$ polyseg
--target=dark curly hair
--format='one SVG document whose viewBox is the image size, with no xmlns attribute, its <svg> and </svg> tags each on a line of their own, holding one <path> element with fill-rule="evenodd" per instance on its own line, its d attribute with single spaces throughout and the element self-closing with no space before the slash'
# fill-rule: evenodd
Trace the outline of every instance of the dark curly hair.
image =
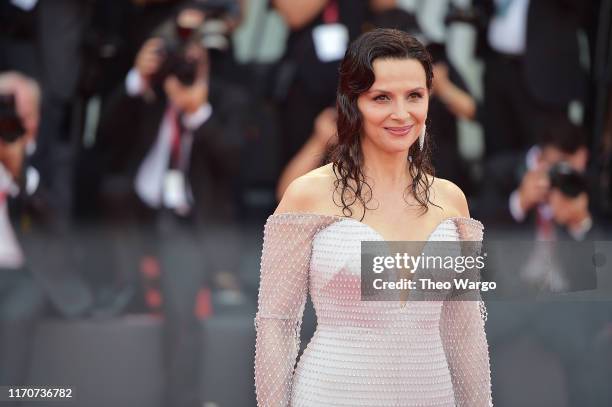
<svg viewBox="0 0 612 407">
<path fill-rule="evenodd" d="M 338 142 L 329 155 L 336 178 L 334 185 L 340 200 L 339 204 L 334 193 L 334 202 L 342 208 L 343 215 L 351 217 L 353 213 L 351 206 L 359 201 L 364 209 L 361 220 L 365 217 L 368 203 L 372 197 L 372 189 L 366 180 L 363 171 L 363 153 L 361 149 L 362 116 L 357 104 L 358 96 L 370 89 L 375 80 L 373 62 L 377 59 L 414 59 L 420 62 L 425 71 L 427 89 L 432 90 L 433 71 L 431 58 L 425 47 L 416 39 L 405 32 L 393 29 L 376 29 L 362 35 L 351 43 L 340 66 L 339 84 L 337 92 L 338 132 Z M 423 209 L 427 213 L 429 200 L 431 183 L 427 180 L 426 173 L 434 174 L 430 156 L 430 139 L 426 136 L 423 151 L 420 150 L 418 143 L 413 143 L 408 153 L 409 169 L 413 181 L 407 188 L 406 193 L 412 193 Z"/>
</svg>

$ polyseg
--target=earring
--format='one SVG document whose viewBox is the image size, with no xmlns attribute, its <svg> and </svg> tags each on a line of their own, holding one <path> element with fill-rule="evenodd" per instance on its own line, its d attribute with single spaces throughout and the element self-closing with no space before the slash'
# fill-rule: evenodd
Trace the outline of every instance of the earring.
<svg viewBox="0 0 612 407">
<path fill-rule="evenodd" d="M 421 151 L 423 150 L 424 146 L 426 131 L 426 125 L 424 124 L 421 132 L 419 136 L 419 146 Z"/>
</svg>

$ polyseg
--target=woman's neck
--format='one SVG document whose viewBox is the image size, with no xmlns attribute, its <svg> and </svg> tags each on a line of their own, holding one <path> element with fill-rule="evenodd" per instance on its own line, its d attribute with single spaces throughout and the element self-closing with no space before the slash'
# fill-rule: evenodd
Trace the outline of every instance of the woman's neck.
<svg viewBox="0 0 612 407">
<path fill-rule="evenodd" d="M 390 187 L 401 186 L 403 190 L 404 187 L 412 182 L 412 178 L 408 170 L 408 160 L 405 152 L 391 153 L 384 152 L 377 148 L 369 148 L 364 142 L 362 149 L 364 160 L 364 172 L 365 176 L 373 180 L 377 186 Z"/>
</svg>

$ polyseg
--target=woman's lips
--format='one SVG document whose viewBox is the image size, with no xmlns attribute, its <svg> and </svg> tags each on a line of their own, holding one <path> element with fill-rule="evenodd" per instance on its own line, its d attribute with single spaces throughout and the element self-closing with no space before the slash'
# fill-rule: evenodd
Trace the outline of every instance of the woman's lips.
<svg viewBox="0 0 612 407">
<path fill-rule="evenodd" d="M 408 134 L 414 126 L 415 125 L 407 125 L 409 126 L 397 127 L 385 127 L 383 128 L 392 134 L 398 136 L 403 136 Z"/>
</svg>

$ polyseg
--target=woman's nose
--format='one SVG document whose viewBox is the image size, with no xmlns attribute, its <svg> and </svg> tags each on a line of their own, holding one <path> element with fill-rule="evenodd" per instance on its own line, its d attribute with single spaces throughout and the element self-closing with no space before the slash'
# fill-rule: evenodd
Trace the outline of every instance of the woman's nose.
<svg viewBox="0 0 612 407">
<path fill-rule="evenodd" d="M 391 118 L 400 121 L 405 121 L 410 118 L 410 115 L 407 103 L 403 101 L 397 101 L 397 102 L 393 104 L 393 110 L 391 114 Z"/>
</svg>

